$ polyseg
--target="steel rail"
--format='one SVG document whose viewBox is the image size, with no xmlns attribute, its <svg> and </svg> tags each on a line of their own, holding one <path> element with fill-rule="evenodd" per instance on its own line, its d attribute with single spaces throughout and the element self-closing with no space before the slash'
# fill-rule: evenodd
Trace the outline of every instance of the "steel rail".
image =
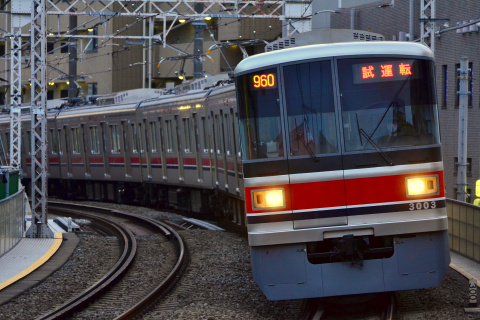
<svg viewBox="0 0 480 320">
<path fill-rule="evenodd" d="M 55 207 L 64 210 L 74 207 L 78 210 L 96 212 L 129 219 L 146 226 L 158 230 L 170 240 L 174 245 L 177 257 L 177 261 L 171 271 L 166 278 L 140 301 L 115 319 L 119 320 L 132 319 L 144 312 L 156 301 L 167 293 L 176 283 L 180 279 L 180 275 L 185 269 L 189 260 L 186 248 L 182 238 L 174 229 L 165 223 L 160 221 L 134 214 L 98 207 L 56 202 L 49 202 L 49 208 Z"/>
<path fill-rule="evenodd" d="M 55 210 L 53 206 L 48 209 L 51 211 L 59 211 L 63 212 L 68 211 L 73 214 L 82 216 L 92 220 L 113 231 L 118 237 L 123 245 L 123 251 L 121 256 L 115 265 L 108 273 L 89 288 L 53 311 L 41 316 L 36 320 L 43 320 L 64 319 L 81 310 L 87 305 L 101 295 L 117 282 L 125 273 L 133 262 L 136 253 L 137 247 L 136 239 L 132 232 L 115 222 L 97 216 L 82 212 L 78 212 L 71 209 L 62 208 Z"/>
</svg>

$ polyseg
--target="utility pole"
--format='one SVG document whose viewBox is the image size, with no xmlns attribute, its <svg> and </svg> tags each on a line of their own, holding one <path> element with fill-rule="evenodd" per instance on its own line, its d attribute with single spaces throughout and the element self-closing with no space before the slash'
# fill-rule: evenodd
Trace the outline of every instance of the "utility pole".
<svg viewBox="0 0 480 320">
<path fill-rule="evenodd" d="M 30 22 L 30 18 L 32 3 L 28 0 L 12 0 L 11 5 L 11 23 L 10 27 L 11 33 L 10 37 L 11 41 L 10 79 L 10 148 L 9 153 L 11 166 L 17 168 L 21 168 L 21 102 L 21 63 L 22 55 L 21 48 L 22 44 L 21 29 L 22 27 Z"/>
<path fill-rule="evenodd" d="M 467 102 L 469 93 L 468 90 L 469 73 L 468 64 L 468 58 L 462 57 L 460 61 L 459 78 L 460 85 L 457 93 L 459 96 L 459 114 L 458 149 L 458 160 L 457 167 L 458 165 L 457 180 L 457 200 L 464 202 L 466 201 L 466 189 L 467 185 L 466 178 L 466 170 L 468 165 L 467 160 L 467 135 L 468 123 L 467 117 L 468 109 Z"/>
<path fill-rule="evenodd" d="M 46 0 L 33 0 L 31 14 L 31 27 L 30 31 L 31 47 L 31 107 L 30 111 L 31 117 L 31 194 L 32 224 L 29 230 L 27 230 L 27 236 L 39 238 L 49 238 L 53 237 L 53 232 L 48 228 L 47 211 L 47 183 L 46 160 L 46 118 L 47 114 L 46 101 L 47 82 L 46 75 L 46 33 L 47 25 Z"/>
<path fill-rule="evenodd" d="M 435 0 L 420 0 L 421 5 L 420 12 L 421 28 L 421 32 L 420 36 L 421 43 L 427 46 L 434 52 L 435 48 L 435 31 L 436 25 L 435 4 Z"/>
<path fill-rule="evenodd" d="M 194 66 L 193 77 L 195 79 L 203 78 L 203 59 L 201 55 L 203 54 L 203 30 L 206 26 L 206 23 L 200 22 L 193 22 L 192 25 L 194 28 L 194 51 L 193 56 L 194 54 L 193 62 Z"/>
<path fill-rule="evenodd" d="M 77 98 L 78 90 L 76 81 L 77 77 L 77 42 L 76 37 L 72 37 L 68 40 L 69 68 L 69 72 L 68 76 L 69 82 L 68 97 L 70 101 L 74 98 Z M 77 15 L 69 15 L 69 29 L 73 31 L 69 32 L 73 36 L 77 34 L 76 28 L 77 26 Z M 73 7 L 70 12 L 74 12 L 77 10 Z"/>
</svg>

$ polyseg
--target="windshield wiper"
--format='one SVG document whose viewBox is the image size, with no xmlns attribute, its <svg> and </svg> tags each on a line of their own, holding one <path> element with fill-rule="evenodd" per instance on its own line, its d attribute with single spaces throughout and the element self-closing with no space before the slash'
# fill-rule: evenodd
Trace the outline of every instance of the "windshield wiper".
<svg viewBox="0 0 480 320">
<path fill-rule="evenodd" d="M 375 129 L 373 131 L 369 138 L 373 137 L 373 136 L 376 132 L 380 126 L 388 112 L 392 106 L 396 101 L 400 93 L 403 89 L 410 78 L 412 76 L 408 76 L 404 81 L 402 85 L 399 89 L 395 94 L 393 98 L 390 102 L 387 108 L 383 114 Z"/>
<path fill-rule="evenodd" d="M 393 166 L 394 164 L 393 162 L 384 151 L 380 148 L 378 146 L 368 135 L 363 129 L 359 128 L 359 132 L 364 135 L 364 136 L 367 140 L 376 150 L 386 161 L 390 166 Z"/>
<path fill-rule="evenodd" d="M 308 145 L 308 142 L 307 144 L 304 136 L 301 132 L 297 132 L 297 140 L 299 140 L 300 139 L 308 153 L 309 153 L 312 159 L 316 162 L 318 162 L 318 158 L 313 151 Z"/>
</svg>

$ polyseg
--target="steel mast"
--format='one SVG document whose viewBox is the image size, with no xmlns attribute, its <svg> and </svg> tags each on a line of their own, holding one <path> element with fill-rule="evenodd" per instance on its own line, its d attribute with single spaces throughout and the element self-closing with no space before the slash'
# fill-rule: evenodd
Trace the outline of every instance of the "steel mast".
<svg viewBox="0 0 480 320">
<path fill-rule="evenodd" d="M 27 232 L 27 236 L 43 238 L 54 236 L 52 232 L 48 227 L 47 218 L 47 193 L 46 154 L 47 145 L 46 142 L 46 125 L 47 120 L 46 93 L 47 89 L 46 72 L 47 15 L 46 10 L 46 0 L 33 0 L 33 6 L 31 12 L 31 27 L 30 31 L 31 47 L 31 108 L 30 112 L 31 116 L 31 192 L 32 225 Z"/>
</svg>

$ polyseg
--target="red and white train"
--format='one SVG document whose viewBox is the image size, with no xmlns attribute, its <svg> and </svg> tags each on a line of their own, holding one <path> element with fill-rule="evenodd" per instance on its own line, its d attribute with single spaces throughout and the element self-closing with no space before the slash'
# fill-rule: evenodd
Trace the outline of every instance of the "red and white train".
<svg viewBox="0 0 480 320">
<path fill-rule="evenodd" d="M 247 227 L 254 279 L 269 300 L 296 299 L 432 287 L 439 285 L 449 264 L 449 254 L 444 183 L 435 86 L 433 53 L 426 47 L 418 44 L 394 42 L 349 43 L 300 47 L 257 55 L 243 60 L 235 70 L 235 84 L 225 80 L 210 86 L 208 78 L 193 83 L 187 88 L 176 88 L 177 93 L 158 90 L 153 98 L 146 97 L 145 91 L 124 92 L 113 96 L 97 98 L 95 103 L 81 106 L 53 108 L 48 110 L 48 160 L 49 194 L 71 198 L 123 202 L 135 202 L 179 209 L 198 214 L 212 213 L 219 217 Z M 24 116 L 22 128 L 23 149 L 22 164 L 25 180 L 30 176 L 29 115 Z M 0 120 L 0 138 L 8 151 L 9 117 L 4 115 Z"/>
<path fill-rule="evenodd" d="M 271 300 L 308 298 L 433 287 L 439 285 L 449 265 L 449 253 L 444 182 L 436 97 L 433 53 L 424 45 L 396 42 L 348 43 L 300 47 L 257 55 L 243 60 L 235 71 L 245 192 L 246 215 L 254 278 L 266 296 Z"/>
</svg>

